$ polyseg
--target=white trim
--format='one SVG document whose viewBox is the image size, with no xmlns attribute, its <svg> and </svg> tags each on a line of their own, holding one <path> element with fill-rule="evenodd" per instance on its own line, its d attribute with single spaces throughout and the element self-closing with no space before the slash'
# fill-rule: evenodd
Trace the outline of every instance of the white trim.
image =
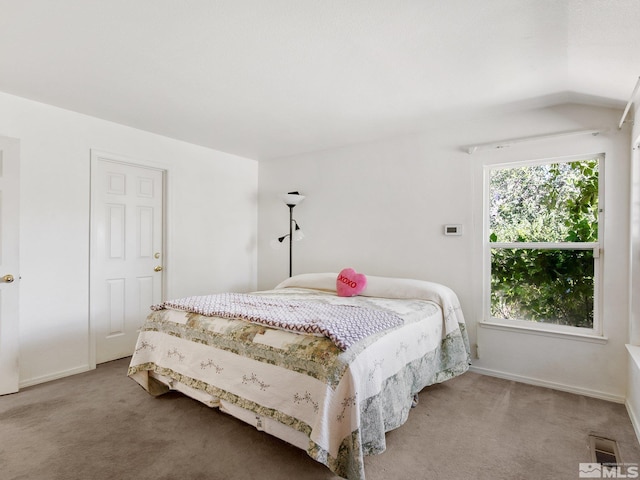
<svg viewBox="0 0 640 480">
<path fill-rule="evenodd" d="M 629 353 L 631 358 L 635 363 L 638 368 L 639 371 L 640 369 L 640 346 L 627 344 L 626 347 Z"/>
<path fill-rule="evenodd" d="M 551 324 L 547 324 L 513 320 L 509 320 L 512 324 L 503 323 L 498 319 L 491 321 L 484 320 L 477 323 L 478 325 L 485 328 L 529 334 L 551 337 L 602 344 L 608 343 L 608 337 L 591 333 L 586 333 L 577 330 L 585 330 L 594 331 L 590 329 L 581 329 L 577 327 L 570 327 L 558 326 Z M 519 321 L 521 324 L 514 324 Z"/>
<path fill-rule="evenodd" d="M 485 169 L 500 169 L 515 168 L 527 166 L 536 166 L 557 163 L 569 163 L 582 160 L 597 158 L 603 160 L 606 158 L 605 152 L 593 153 L 595 152 L 588 152 L 581 154 L 576 154 L 553 157 L 537 158 L 533 158 L 518 160 L 505 160 L 493 162 L 488 161 L 481 166 Z"/>
<path fill-rule="evenodd" d="M 60 379 L 65 377 L 82 373 L 92 370 L 91 366 L 88 364 L 82 366 L 53 373 L 20 381 L 19 384 L 20 388 L 23 388 L 47 382 Z"/>
<path fill-rule="evenodd" d="M 595 250 L 600 248 L 600 242 L 515 242 L 490 242 L 490 248 L 501 249 L 529 249 L 546 250 L 550 249 L 555 250 L 594 250 L 595 255 Z"/>
<path fill-rule="evenodd" d="M 618 129 L 621 129 L 627 115 L 634 100 L 639 88 L 640 88 L 640 77 L 638 77 L 637 81 L 630 97 L 626 105 L 623 113 L 618 125 Z"/>
<path fill-rule="evenodd" d="M 625 400 L 625 405 L 637 438 L 637 439 L 640 444 L 640 412 L 635 412 L 630 402 Z"/>
<path fill-rule="evenodd" d="M 532 331 L 540 331 L 542 335 L 582 339 L 586 337 L 598 343 L 605 343 L 609 340 L 604 335 L 604 324 L 602 316 L 602 303 L 603 287 L 601 277 L 605 265 L 601 255 L 604 251 L 605 195 L 604 191 L 605 179 L 605 153 L 593 153 L 589 154 L 558 157 L 483 165 L 483 210 L 482 263 L 482 318 L 491 320 L 483 320 L 478 323 L 509 329 L 510 325 L 499 324 L 490 316 L 491 306 L 491 248 L 526 248 L 549 249 L 578 249 L 583 250 L 594 249 L 594 308 L 593 329 L 589 329 L 593 334 L 584 334 L 580 332 L 564 332 L 547 324 L 536 322 L 526 322 L 528 328 L 523 325 L 519 328 L 511 327 L 513 331 L 522 331 L 528 333 Z M 491 171 L 496 170 L 570 162 L 587 159 L 598 159 L 599 192 L 598 201 L 599 208 L 598 235 L 598 242 L 546 242 L 542 244 L 535 242 L 488 242 L 490 231 L 489 211 L 490 205 L 490 183 Z"/>
<path fill-rule="evenodd" d="M 518 138 L 483 144 L 472 145 L 465 148 L 470 155 L 479 150 L 494 149 L 503 149 L 520 143 L 535 142 L 540 141 L 580 135 L 591 135 L 596 136 L 602 133 L 608 132 L 608 129 L 593 129 L 572 131 L 558 132 L 549 134 Z"/>
<path fill-rule="evenodd" d="M 627 395 L 627 399 L 625 405 L 636 434 L 637 438 L 640 444 L 640 411 L 634 410 L 634 405 L 630 401 L 629 395 Z M 627 344 L 626 347 L 629 353 L 630 361 L 635 364 L 640 373 L 640 346 Z M 633 388 L 633 385 L 629 384 L 627 388 Z M 633 397 L 635 398 L 637 404 L 640 398 Z M 631 372 L 629 372 L 629 380 L 631 380 Z M 633 368 L 632 364 L 629 368 Z"/>
<path fill-rule="evenodd" d="M 530 377 L 522 376 L 480 367 L 471 366 L 470 371 L 480 374 L 504 379 L 551 389 L 604 400 L 621 404 L 625 404 L 625 397 L 620 395 L 616 395 L 605 392 L 598 391 L 575 386 L 546 381 Z"/>
</svg>

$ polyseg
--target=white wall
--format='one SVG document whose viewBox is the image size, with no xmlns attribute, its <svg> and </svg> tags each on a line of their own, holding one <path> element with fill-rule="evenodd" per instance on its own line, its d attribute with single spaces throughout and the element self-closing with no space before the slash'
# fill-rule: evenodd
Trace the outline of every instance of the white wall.
<svg viewBox="0 0 640 480">
<path fill-rule="evenodd" d="M 0 93 L 0 135 L 19 139 L 21 149 L 20 282 L 20 382 L 22 386 L 89 369 L 89 323 L 88 318 L 90 159 L 90 149 L 109 152 L 168 169 L 168 241 L 166 247 L 166 296 L 171 297 L 226 290 L 246 291 L 256 289 L 257 185 L 257 162 L 119 125 L 6 94 Z"/>
<path fill-rule="evenodd" d="M 631 197 L 630 201 L 631 209 L 630 221 L 631 225 L 631 254 L 630 263 L 631 267 L 630 298 L 629 347 L 627 399 L 626 405 L 640 442 L 640 293 L 640 243 L 640 110 L 636 106 L 635 110 L 632 136 L 631 179 Z"/>
<path fill-rule="evenodd" d="M 318 271 L 337 271 L 347 266 L 368 274 L 418 278 L 440 282 L 453 288 L 459 295 L 469 327 L 472 344 L 480 344 L 481 358 L 474 360 L 474 367 L 482 372 L 623 402 L 626 390 L 626 355 L 624 345 L 628 337 L 629 184 L 629 131 L 617 131 L 620 111 L 586 106 L 564 105 L 511 114 L 480 121 L 467 121 L 403 138 L 341 148 L 260 163 L 258 288 L 270 288 L 288 275 L 287 249 L 275 251 L 269 247 L 270 239 L 288 232 L 288 208 L 276 197 L 280 193 L 297 189 L 308 198 L 293 211 L 306 235 L 304 240 L 294 244 L 294 274 Z M 605 200 L 606 206 L 604 272 L 604 318 L 607 343 L 603 344 L 480 328 L 482 296 L 481 248 L 482 244 L 482 164 L 602 152 L 606 153 Z M 468 154 L 464 147 L 473 144 L 595 127 L 609 128 L 609 132 L 598 136 L 573 137 L 525 144 L 506 149 Z M 459 237 L 445 237 L 442 233 L 443 224 L 462 223 L 465 235 Z"/>
<path fill-rule="evenodd" d="M 628 386 L 626 402 L 627 409 L 638 439 L 640 442 L 640 346 L 634 345 L 635 346 L 628 345 L 629 355 Z"/>
<path fill-rule="evenodd" d="M 636 108 L 634 118 L 631 147 L 630 204 L 631 259 L 630 260 L 631 270 L 630 281 L 631 303 L 631 309 L 629 330 L 630 338 L 630 343 L 634 345 L 640 345 L 640 294 L 633 294 L 640 291 L 640 174 L 640 109 Z"/>
</svg>

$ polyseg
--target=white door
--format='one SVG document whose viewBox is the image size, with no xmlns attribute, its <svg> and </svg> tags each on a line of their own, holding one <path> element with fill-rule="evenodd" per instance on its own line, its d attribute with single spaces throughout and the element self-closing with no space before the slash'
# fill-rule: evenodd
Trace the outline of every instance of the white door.
<svg viewBox="0 0 640 480">
<path fill-rule="evenodd" d="M 19 379 L 18 359 L 19 351 L 19 304 L 19 171 L 19 140 L 0 137 L 0 395 L 17 392 Z"/>
<path fill-rule="evenodd" d="M 163 215 L 164 175 L 163 170 L 114 161 L 113 156 L 92 152 L 91 193 L 91 249 L 90 302 L 92 333 L 95 339 L 95 364 L 133 355 L 138 329 L 150 311 L 149 306 L 162 302 L 163 268 Z"/>
</svg>

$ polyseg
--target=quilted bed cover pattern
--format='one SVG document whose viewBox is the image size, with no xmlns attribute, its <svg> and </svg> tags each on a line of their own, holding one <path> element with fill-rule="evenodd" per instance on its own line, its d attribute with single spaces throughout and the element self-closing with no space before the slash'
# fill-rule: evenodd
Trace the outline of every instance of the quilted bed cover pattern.
<svg viewBox="0 0 640 480">
<path fill-rule="evenodd" d="M 407 420 L 413 396 L 428 385 L 444 381 L 466 371 L 469 365 L 469 345 L 460 306 L 455 295 L 447 289 L 438 291 L 437 302 L 417 298 L 339 297 L 333 292 L 288 286 L 255 294 L 295 301 L 319 302 L 336 305 L 352 305 L 395 313 L 405 321 L 402 325 L 370 336 L 343 352 L 329 338 L 284 331 L 238 319 L 203 316 L 199 314 L 169 309 L 151 312 L 141 330 L 127 374 L 152 394 L 168 392 L 168 387 L 158 388 L 158 384 L 148 375 L 152 372 L 252 412 L 258 417 L 268 417 L 308 436 L 308 454 L 338 475 L 351 480 L 365 480 L 363 456 L 384 452 L 385 448 L 385 433 L 400 426 Z"/>
</svg>

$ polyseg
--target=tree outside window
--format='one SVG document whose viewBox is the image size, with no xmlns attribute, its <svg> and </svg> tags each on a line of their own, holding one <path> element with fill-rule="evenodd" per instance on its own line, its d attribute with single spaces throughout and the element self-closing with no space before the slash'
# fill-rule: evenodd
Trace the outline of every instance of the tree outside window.
<svg viewBox="0 0 640 480">
<path fill-rule="evenodd" d="M 581 160 L 489 169 L 489 200 L 488 207 L 490 267 L 490 314 L 493 318 L 510 319 L 587 328 L 594 328 L 598 265 L 601 239 L 599 235 L 600 193 L 599 184 L 601 157 Z"/>
</svg>

